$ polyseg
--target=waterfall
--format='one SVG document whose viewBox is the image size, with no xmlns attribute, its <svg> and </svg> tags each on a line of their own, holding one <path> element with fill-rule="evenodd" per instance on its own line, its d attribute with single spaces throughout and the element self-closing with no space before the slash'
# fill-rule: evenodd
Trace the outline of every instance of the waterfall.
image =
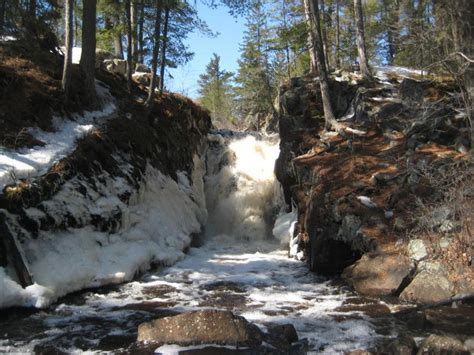
<svg viewBox="0 0 474 355">
<path fill-rule="evenodd" d="M 240 134 L 225 131 L 209 136 L 209 147 L 207 155 L 207 175 L 205 179 L 206 197 L 209 217 L 205 232 L 207 237 L 213 237 L 226 235 L 238 240 L 247 240 L 264 239 L 270 237 L 273 223 L 276 216 L 282 205 L 282 201 L 279 186 L 274 175 L 274 165 L 279 153 L 279 142 L 277 136 L 263 137 L 253 134 Z"/>
</svg>

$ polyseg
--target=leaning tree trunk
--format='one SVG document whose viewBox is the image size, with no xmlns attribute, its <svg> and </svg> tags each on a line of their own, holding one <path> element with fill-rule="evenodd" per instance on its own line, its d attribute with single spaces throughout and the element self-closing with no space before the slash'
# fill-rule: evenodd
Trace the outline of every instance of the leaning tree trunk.
<svg viewBox="0 0 474 355">
<path fill-rule="evenodd" d="M 365 41 L 364 26 L 362 7 L 361 0 L 354 0 L 354 9 L 356 25 L 356 35 L 358 51 L 359 62 L 361 74 L 362 74 L 363 78 L 367 79 L 371 77 L 368 64 Z"/>
<path fill-rule="evenodd" d="M 95 69 L 96 47 L 96 0 L 83 0 L 83 17 L 82 40 L 82 50 L 80 62 L 81 67 L 85 75 L 85 87 L 90 105 L 94 107 L 97 105 L 97 100 L 95 86 Z"/>
<path fill-rule="evenodd" d="M 66 47 L 64 60 L 62 78 L 62 88 L 66 102 L 69 98 L 69 93 L 71 73 L 72 55 L 73 29 L 73 0 L 64 0 L 65 16 L 65 45 Z"/>
<path fill-rule="evenodd" d="M 132 81 L 133 59 L 133 35 L 132 31 L 133 31 L 132 17 L 131 4 L 130 0 L 126 0 L 125 3 L 126 12 L 127 44 L 127 72 L 126 70 L 127 84 L 128 92 L 131 93 L 132 91 Z"/>
<path fill-rule="evenodd" d="M 315 57 L 317 57 L 317 66 L 319 73 L 319 78 L 325 121 L 325 128 L 328 129 L 331 127 L 337 128 L 338 124 L 335 118 L 330 100 L 329 79 L 327 69 L 325 64 L 326 62 L 323 48 L 318 0 L 304 0 L 305 5 L 305 9 L 308 13 L 307 15 L 310 19 L 310 31 L 314 33 L 312 37 L 316 41 L 312 44 L 315 52 Z"/>
<path fill-rule="evenodd" d="M 148 112 L 151 112 L 155 95 L 155 91 L 157 82 L 157 72 L 158 58 L 160 43 L 160 32 L 161 22 L 162 4 L 162 0 L 157 0 L 155 17 L 154 34 L 154 44 L 151 62 L 152 64 L 152 74 L 150 82 L 149 89 L 148 97 L 144 105 L 147 107 Z"/>
<path fill-rule="evenodd" d="M 165 19 L 163 32 L 162 49 L 160 65 L 160 77 L 159 90 L 160 96 L 163 92 L 164 88 L 164 79 L 166 63 L 166 53 L 168 38 L 168 29 L 170 10 L 169 6 L 166 6 L 165 13 Z"/>
</svg>

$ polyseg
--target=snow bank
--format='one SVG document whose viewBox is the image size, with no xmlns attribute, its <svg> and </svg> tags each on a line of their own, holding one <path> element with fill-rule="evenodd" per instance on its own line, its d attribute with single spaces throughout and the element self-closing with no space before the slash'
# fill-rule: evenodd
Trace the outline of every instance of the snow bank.
<svg viewBox="0 0 474 355">
<path fill-rule="evenodd" d="M 96 111 L 85 111 L 82 115 L 76 114 L 72 115 L 71 119 L 67 119 L 56 116 L 53 120 L 55 132 L 45 132 L 34 127 L 28 131 L 37 139 L 45 143 L 44 147 L 38 147 L 17 150 L 7 149 L 0 146 L 0 191 L 5 185 L 13 183 L 15 179 L 35 177 L 46 173 L 53 163 L 64 157 L 74 150 L 76 140 L 84 135 L 102 123 L 115 112 L 116 106 L 110 92 L 99 83 L 96 84 L 97 94 L 104 104 L 102 110 Z"/>
<path fill-rule="evenodd" d="M 110 182 L 101 188 L 101 193 L 106 195 L 97 194 L 95 201 L 86 201 L 96 213 L 103 214 L 118 209 L 122 211 L 121 228 L 113 234 L 99 232 L 90 227 L 53 233 L 42 232 L 38 238 L 27 243 L 24 250 L 36 285 L 23 289 L 0 268 L 0 308 L 12 306 L 25 306 L 46 307 L 63 295 L 82 289 L 131 280 L 137 272 L 146 270 L 153 263 L 169 265 L 184 257 L 183 250 L 191 243 L 190 235 L 199 232 L 207 217 L 202 184 L 192 185 L 184 172 L 179 174 L 180 184 L 148 165 L 142 185 L 137 193 L 131 198 L 130 206 L 125 206 L 114 195 L 128 187 L 121 181 Z M 52 209 L 58 209 L 57 216 L 73 212 L 86 221 L 91 211 L 85 208 L 74 195 L 76 181 L 70 181 L 48 205 Z M 203 163 L 195 157 L 194 181 L 202 181 L 204 172 Z M 26 213 L 30 215 L 41 214 L 40 210 L 29 209 Z"/>
</svg>

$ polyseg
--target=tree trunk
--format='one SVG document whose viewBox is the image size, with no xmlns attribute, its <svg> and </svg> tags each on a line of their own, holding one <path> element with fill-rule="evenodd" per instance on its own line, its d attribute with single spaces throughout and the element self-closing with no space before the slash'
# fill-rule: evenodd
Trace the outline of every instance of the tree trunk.
<svg viewBox="0 0 474 355">
<path fill-rule="evenodd" d="M 323 43 L 323 49 L 326 63 L 325 64 L 328 71 L 329 72 L 330 71 L 329 58 L 328 42 L 327 37 L 327 30 L 326 15 L 325 4 L 324 0 L 321 0 L 321 21 L 320 19 L 321 27 L 321 31 Z"/>
<path fill-rule="evenodd" d="M 138 25 L 138 57 L 137 62 L 142 63 L 144 62 L 144 25 L 145 11 L 145 7 L 144 0 L 141 0 L 140 5 L 140 11 Z"/>
<path fill-rule="evenodd" d="M 131 35 L 132 45 L 132 54 L 133 62 L 136 63 L 138 59 L 138 38 L 137 31 L 138 27 L 137 23 L 138 19 L 138 6 L 137 1 L 139 0 L 131 0 L 130 9 L 131 31 L 132 37 Z"/>
<path fill-rule="evenodd" d="M 132 19 L 132 15 L 131 4 L 130 0 L 126 0 L 125 3 L 126 14 L 126 18 L 127 48 L 127 66 L 126 75 L 128 92 L 131 94 L 132 90 L 132 81 L 133 59 L 133 36 L 132 29 L 133 31 Z"/>
<path fill-rule="evenodd" d="M 83 0 L 83 17 L 82 40 L 82 50 L 80 62 L 81 67 L 85 75 L 85 82 L 84 82 L 90 105 L 94 107 L 97 105 L 95 86 L 95 68 L 96 46 L 96 0 Z"/>
<path fill-rule="evenodd" d="M 310 31 L 313 32 L 313 37 L 315 41 L 314 45 L 315 57 L 317 57 L 317 65 L 319 73 L 319 78 L 325 121 L 325 128 L 328 129 L 332 126 L 336 128 L 337 125 L 331 104 L 330 99 L 329 79 L 327 69 L 325 64 L 326 60 L 325 60 L 322 42 L 319 8 L 318 0 L 304 0 L 305 4 L 305 9 L 309 10 L 308 16 L 310 19 Z"/>
<path fill-rule="evenodd" d="M 361 74 L 362 74 L 363 78 L 367 79 L 371 77 L 369 69 L 366 51 L 365 40 L 364 28 L 364 24 L 361 0 L 354 0 L 354 10 L 356 25 L 356 35 L 358 51 L 359 62 Z"/>
<path fill-rule="evenodd" d="M 119 59 L 123 59 L 123 51 L 122 38 L 122 34 L 120 33 L 116 33 L 118 34 L 114 35 L 114 55 Z"/>
<path fill-rule="evenodd" d="M 151 111 L 155 94 L 155 90 L 157 81 L 157 70 L 158 58 L 160 43 L 160 32 L 161 22 L 162 4 L 162 0 L 157 0 L 155 17 L 154 34 L 154 44 L 151 63 L 152 63 L 152 75 L 150 83 L 148 97 L 145 104 L 149 113 Z"/>
<path fill-rule="evenodd" d="M 310 5 L 310 0 L 304 0 L 304 4 L 305 18 L 308 30 L 308 43 L 310 59 L 310 74 L 317 74 L 317 66 L 316 51 L 315 47 L 316 39 L 314 38 L 315 34 L 312 28 L 311 12 Z"/>
<path fill-rule="evenodd" d="M 0 35 L 3 34 L 5 25 L 6 4 L 6 0 L 0 0 Z"/>
<path fill-rule="evenodd" d="M 65 16 L 65 44 L 66 48 L 63 66 L 62 83 L 62 88 L 66 102 L 69 98 L 69 92 L 71 72 L 72 54 L 73 28 L 73 0 L 64 0 Z"/>
<path fill-rule="evenodd" d="M 37 0 L 36 2 L 36 0 L 29 0 L 28 7 L 28 15 L 33 19 L 37 18 L 36 17 Z"/>
<path fill-rule="evenodd" d="M 340 4 L 340 0 L 336 0 L 336 9 L 335 13 L 336 21 L 335 48 L 335 64 L 338 69 L 341 67 L 340 50 L 340 20 L 339 16 Z"/>
<path fill-rule="evenodd" d="M 166 62 L 166 53 L 168 38 L 168 27 L 170 10 L 169 6 L 166 6 L 165 13 L 165 19 L 163 32 L 162 49 L 160 67 L 160 79 L 159 90 L 160 96 L 163 92 L 164 88 L 164 81 Z"/>
</svg>

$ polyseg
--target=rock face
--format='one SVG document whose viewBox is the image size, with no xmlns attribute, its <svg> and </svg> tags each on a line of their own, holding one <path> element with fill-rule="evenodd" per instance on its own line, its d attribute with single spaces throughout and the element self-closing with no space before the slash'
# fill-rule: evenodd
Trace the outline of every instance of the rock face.
<svg viewBox="0 0 474 355">
<path fill-rule="evenodd" d="M 420 270 L 413 280 L 403 291 L 400 295 L 400 300 L 426 304 L 433 303 L 450 298 L 453 293 L 453 284 L 449 281 L 447 271 L 443 265 L 437 262 L 424 262 L 419 267 Z"/>
<path fill-rule="evenodd" d="M 213 344 L 249 347 L 253 348 L 258 346 L 262 343 L 263 333 L 254 325 L 250 323 L 242 317 L 236 316 L 229 311 L 207 310 L 181 314 L 176 316 L 158 319 L 148 323 L 144 323 L 139 326 L 138 333 L 138 341 L 186 345 L 207 344 Z"/>
<path fill-rule="evenodd" d="M 395 254 L 368 253 L 354 264 L 345 269 L 342 275 L 345 281 L 349 284 L 360 294 L 370 296 L 383 296 L 394 295 L 411 273 L 414 267 L 411 261 L 406 256 Z"/>
<path fill-rule="evenodd" d="M 120 59 L 107 59 L 103 61 L 103 64 L 106 70 L 112 73 L 121 74 L 121 75 L 125 75 L 127 70 L 127 64 L 126 60 Z"/>
</svg>

